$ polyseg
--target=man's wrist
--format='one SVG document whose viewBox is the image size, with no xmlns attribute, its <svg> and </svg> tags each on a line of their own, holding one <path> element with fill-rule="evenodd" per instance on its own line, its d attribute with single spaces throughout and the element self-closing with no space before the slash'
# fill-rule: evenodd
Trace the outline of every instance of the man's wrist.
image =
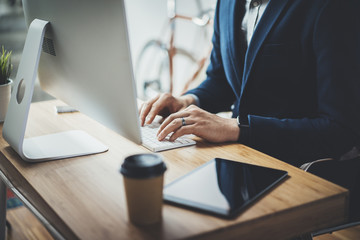
<svg viewBox="0 0 360 240">
<path fill-rule="evenodd" d="M 248 145 L 250 141 L 250 129 L 249 125 L 243 124 L 240 122 L 240 118 L 239 116 L 236 118 L 238 127 L 240 130 L 240 132 L 237 140 L 238 142 L 243 144 Z"/>
<path fill-rule="evenodd" d="M 186 94 L 180 97 L 183 97 L 186 102 L 186 104 L 189 104 L 186 106 L 192 105 L 192 104 L 197 106 L 201 105 L 200 104 L 199 98 L 196 95 L 192 94 Z"/>
</svg>

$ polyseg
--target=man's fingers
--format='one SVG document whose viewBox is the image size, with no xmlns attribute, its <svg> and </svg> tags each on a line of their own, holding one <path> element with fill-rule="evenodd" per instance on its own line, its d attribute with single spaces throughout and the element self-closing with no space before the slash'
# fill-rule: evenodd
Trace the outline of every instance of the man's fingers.
<svg viewBox="0 0 360 240">
<path fill-rule="evenodd" d="M 172 134 L 169 140 L 170 141 L 174 141 L 178 138 L 184 135 L 190 134 L 194 133 L 193 126 L 191 125 L 186 125 L 188 126 L 183 126 L 181 127 Z"/>
<path fill-rule="evenodd" d="M 165 125 L 161 131 L 159 128 L 158 140 L 160 141 L 164 140 L 169 133 L 173 132 L 182 126 L 182 122 L 180 118 L 173 119 L 170 123 Z"/>
<path fill-rule="evenodd" d="M 162 102 L 160 98 L 158 101 L 153 104 L 152 105 L 150 111 L 149 111 L 145 120 L 145 124 L 151 124 L 155 118 L 159 113 L 159 112 L 165 108 L 167 103 L 163 101 Z"/>
<path fill-rule="evenodd" d="M 164 140 L 171 132 L 175 132 L 174 133 L 178 131 L 182 128 L 192 125 L 194 123 L 189 119 L 191 118 L 183 117 L 177 117 L 179 118 L 174 118 L 172 121 L 165 125 L 162 124 L 162 127 L 163 126 L 161 130 L 159 129 L 158 135 L 158 139 L 159 141 Z M 175 140 L 177 137 L 175 138 L 171 138 Z M 189 128 L 185 128 L 187 129 Z"/>
<path fill-rule="evenodd" d="M 140 116 L 141 126 L 143 126 L 145 122 L 145 118 L 146 118 L 151 108 L 151 105 L 147 102 L 142 104 Z"/>
<path fill-rule="evenodd" d="M 140 119 L 141 125 L 142 127 L 145 123 L 149 113 L 152 108 L 153 104 L 158 100 L 160 96 L 158 96 L 142 104 L 140 111 Z"/>
<path fill-rule="evenodd" d="M 178 118 L 184 117 L 188 117 L 189 115 L 188 113 L 184 111 L 179 111 L 181 112 L 177 112 L 170 115 L 166 118 L 160 126 L 158 132 L 159 135 L 161 131 L 173 121 Z"/>
</svg>

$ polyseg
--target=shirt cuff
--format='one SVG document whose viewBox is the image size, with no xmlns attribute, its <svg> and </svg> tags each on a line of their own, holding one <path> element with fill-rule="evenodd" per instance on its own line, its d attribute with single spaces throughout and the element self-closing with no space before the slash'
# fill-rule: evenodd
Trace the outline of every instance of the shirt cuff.
<svg viewBox="0 0 360 240">
<path fill-rule="evenodd" d="M 200 102 L 199 97 L 194 94 L 188 93 L 190 94 L 186 94 L 184 95 L 189 95 L 190 96 L 194 99 L 195 103 L 196 106 L 200 107 Z"/>
</svg>

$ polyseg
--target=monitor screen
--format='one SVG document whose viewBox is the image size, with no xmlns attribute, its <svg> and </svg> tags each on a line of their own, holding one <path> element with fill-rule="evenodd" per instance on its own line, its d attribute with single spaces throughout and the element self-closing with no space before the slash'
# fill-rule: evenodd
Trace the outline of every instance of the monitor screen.
<svg viewBox="0 0 360 240">
<path fill-rule="evenodd" d="M 28 27 L 34 19 L 49 21 L 46 31 L 38 71 L 38 76 L 41 87 L 47 92 L 129 139 L 137 143 L 141 143 L 136 97 L 136 89 L 133 74 L 127 27 L 124 0 L 75 0 L 23 0 L 23 4 L 26 23 Z"/>
</svg>

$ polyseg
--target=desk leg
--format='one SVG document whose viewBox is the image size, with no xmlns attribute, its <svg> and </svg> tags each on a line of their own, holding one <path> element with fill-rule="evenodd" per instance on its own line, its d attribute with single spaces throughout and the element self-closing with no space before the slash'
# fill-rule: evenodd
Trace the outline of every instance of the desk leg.
<svg viewBox="0 0 360 240">
<path fill-rule="evenodd" d="M 0 239 L 3 240 L 5 239 L 6 229 L 6 201 L 7 197 L 6 186 L 2 180 L 0 178 Z"/>
</svg>

